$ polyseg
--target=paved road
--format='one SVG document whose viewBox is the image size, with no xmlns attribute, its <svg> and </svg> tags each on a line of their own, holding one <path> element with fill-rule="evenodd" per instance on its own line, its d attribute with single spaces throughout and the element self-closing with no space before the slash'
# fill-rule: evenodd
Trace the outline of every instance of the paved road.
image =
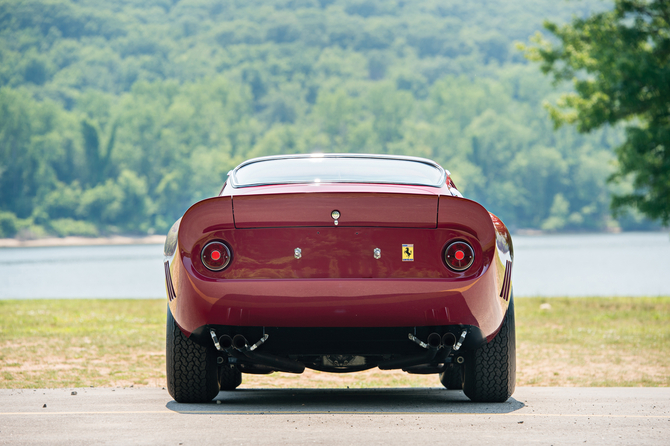
<svg viewBox="0 0 670 446">
<path fill-rule="evenodd" d="M 174 402 L 163 388 L 102 388 L 31 390 L 0 390 L 0 444 L 56 444 L 78 445 L 101 444 L 126 445 L 163 444 L 167 445 L 306 444 L 364 445 L 377 444 L 467 444 L 618 445 L 670 445 L 670 388 L 526 388 L 518 388 L 512 399 L 502 404 L 477 404 L 469 402 L 460 391 L 447 391 L 441 388 L 351 389 L 244 389 L 220 394 L 216 402 L 209 404 L 185 405 Z"/>
</svg>

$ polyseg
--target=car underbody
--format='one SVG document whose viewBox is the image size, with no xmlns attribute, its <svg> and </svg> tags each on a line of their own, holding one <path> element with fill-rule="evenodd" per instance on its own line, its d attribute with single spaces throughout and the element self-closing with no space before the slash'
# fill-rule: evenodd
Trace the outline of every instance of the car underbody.
<svg viewBox="0 0 670 446">
<path fill-rule="evenodd" d="M 464 359 L 459 353 L 475 349 L 485 342 L 478 327 L 464 326 L 404 327 L 310 327 L 306 328 L 284 327 L 250 327 L 208 326 L 195 331 L 192 335 L 202 345 L 212 344 L 218 352 L 217 364 L 238 367 L 243 373 L 266 374 L 278 371 L 300 374 L 306 368 L 328 372 L 343 373 L 360 371 L 376 367 L 383 369 L 401 369 L 410 373 L 440 373 L 452 362 L 463 363 Z"/>
</svg>

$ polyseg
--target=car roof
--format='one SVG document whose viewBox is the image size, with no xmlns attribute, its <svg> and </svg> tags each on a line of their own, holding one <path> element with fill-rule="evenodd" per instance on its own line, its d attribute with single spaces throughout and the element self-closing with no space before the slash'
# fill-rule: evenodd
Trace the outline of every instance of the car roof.
<svg viewBox="0 0 670 446">
<path fill-rule="evenodd" d="M 229 173 L 228 181 L 233 188 L 282 184 L 347 183 L 386 184 L 395 184 L 440 187 L 444 184 L 449 172 L 444 170 L 440 165 L 428 159 L 417 157 L 370 154 L 326 153 L 270 156 L 251 159 L 242 163 Z"/>
</svg>

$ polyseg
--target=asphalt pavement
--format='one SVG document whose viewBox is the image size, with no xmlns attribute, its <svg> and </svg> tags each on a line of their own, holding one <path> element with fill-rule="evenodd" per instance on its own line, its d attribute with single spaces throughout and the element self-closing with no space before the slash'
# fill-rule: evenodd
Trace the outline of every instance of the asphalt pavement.
<svg viewBox="0 0 670 446">
<path fill-rule="evenodd" d="M 364 445 L 393 444 L 484 444 L 507 445 L 521 444 L 562 445 L 670 445 L 670 388 L 556 388 L 522 387 L 506 403 L 490 404 L 472 403 L 459 391 L 448 391 L 442 388 L 326 389 L 243 389 L 220 393 L 215 402 L 204 404 L 177 404 L 163 388 L 104 388 L 0 390 L 0 444 L 23 445 L 108 445 L 134 445 L 291 444 Z"/>
</svg>

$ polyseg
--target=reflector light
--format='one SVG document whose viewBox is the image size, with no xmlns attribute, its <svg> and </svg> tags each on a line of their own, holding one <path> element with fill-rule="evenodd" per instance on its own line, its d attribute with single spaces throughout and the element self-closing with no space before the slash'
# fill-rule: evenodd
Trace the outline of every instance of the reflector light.
<svg viewBox="0 0 670 446">
<path fill-rule="evenodd" d="M 203 247 L 201 254 L 201 259 L 204 266 L 211 271 L 220 271 L 226 268 L 230 262 L 231 258 L 231 253 L 227 245 L 220 241 L 212 241 Z"/>
<path fill-rule="evenodd" d="M 444 253 L 444 259 L 447 266 L 451 269 L 458 272 L 464 271 L 472 265 L 474 260 L 474 250 L 469 244 L 463 241 L 455 241 L 448 245 Z"/>
</svg>

